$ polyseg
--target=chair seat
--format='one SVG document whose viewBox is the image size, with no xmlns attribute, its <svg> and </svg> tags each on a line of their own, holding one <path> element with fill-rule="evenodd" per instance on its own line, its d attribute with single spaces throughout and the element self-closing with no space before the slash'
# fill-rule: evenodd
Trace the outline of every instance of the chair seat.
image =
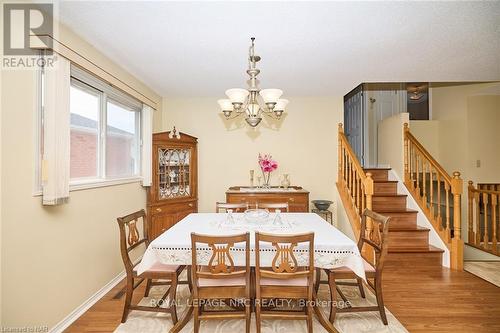
<svg viewBox="0 0 500 333">
<path fill-rule="evenodd" d="M 264 277 L 260 279 L 260 285 L 263 286 L 298 286 L 302 287 L 308 285 L 308 282 L 307 277 L 302 277 L 287 279 L 265 278 Z"/>
<path fill-rule="evenodd" d="M 159 262 L 155 262 L 150 268 L 146 270 L 143 274 L 154 273 L 174 273 L 178 270 L 180 266 L 178 265 L 171 265 L 163 264 Z M 134 274 L 138 275 L 137 274 L 137 269 L 138 268 L 134 267 Z"/>
<path fill-rule="evenodd" d="M 353 273 L 351 269 L 345 266 L 340 267 L 329 270 L 332 272 L 335 273 Z M 364 258 L 363 261 L 365 272 L 373 273 L 376 271 L 374 267 L 368 262 L 367 262 Z"/>
</svg>

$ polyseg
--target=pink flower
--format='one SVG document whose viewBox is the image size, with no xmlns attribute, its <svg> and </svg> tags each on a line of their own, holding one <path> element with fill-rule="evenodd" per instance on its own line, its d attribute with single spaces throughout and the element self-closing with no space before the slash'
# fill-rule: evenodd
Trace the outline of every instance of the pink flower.
<svg viewBox="0 0 500 333">
<path fill-rule="evenodd" d="M 263 155 L 259 153 L 258 160 L 259 165 L 263 172 L 271 172 L 277 169 L 278 167 L 278 163 L 274 160 L 273 160 L 271 155 L 267 154 Z"/>
<path fill-rule="evenodd" d="M 263 168 L 263 171 L 266 172 L 272 172 L 274 170 L 271 166 L 267 166 Z"/>
</svg>

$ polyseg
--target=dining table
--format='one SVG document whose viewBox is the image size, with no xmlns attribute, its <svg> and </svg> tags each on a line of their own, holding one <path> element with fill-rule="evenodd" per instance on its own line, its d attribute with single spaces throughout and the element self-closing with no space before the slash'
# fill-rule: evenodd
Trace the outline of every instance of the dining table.
<svg viewBox="0 0 500 333">
<path fill-rule="evenodd" d="M 170 265 L 191 265 L 191 233 L 209 235 L 226 236 L 250 232 L 250 260 L 251 266 L 255 266 L 255 232 L 262 232 L 276 234 L 298 234 L 310 232 L 314 232 L 314 265 L 317 270 L 347 267 L 362 279 L 366 281 L 363 260 L 356 243 L 334 226 L 327 222 L 315 213 L 270 213 L 263 218 L 256 219 L 250 218 L 246 213 L 192 213 L 151 241 L 145 252 L 141 261 L 137 266 L 137 274 L 143 273 L 157 262 Z M 263 266 L 271 266 L 272 259 L 275 255 L 275 248 L 270 244 L 266 246 L 260 246 L 260 261 Z M 244 244 L 234 244 L 230 251 L 234 261 L 235 266 L 245 266 Z M 208 263 L 211 251 L 210 247 L 197 247 L 198 264 Z M 315 312 L 318 320 L 328 332 L 336 332 L 332 324 L 324 318 L 319 306 L 315 306 Z M 306 265 L 309 257 L 299 243 L 294 251 L 299 266 Z M 181 319 L 169 332 L 179 332 L 189 321 L 192 315 L 191 306 Z"/>
</svg>

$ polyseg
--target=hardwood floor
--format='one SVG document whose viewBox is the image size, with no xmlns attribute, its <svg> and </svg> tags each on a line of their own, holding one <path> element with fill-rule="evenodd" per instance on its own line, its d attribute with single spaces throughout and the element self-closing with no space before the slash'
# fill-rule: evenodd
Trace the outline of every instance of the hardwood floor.
<svg viewBox="0 0 500 333">
<path fill-rule="evenodd" d="M 403 261 L 398 265 L 391 263 L 384 272 L 384 295 L 386 306 L 411 333 L 456 332 L 471 333 L 489 333 L 500 332 L 500 288 L 477 277 L 467 272 L 459 272 L 440 267 L 407 265 Z M 100 332 L 113 332 L 120 322 L 124 297 L 114 298 L 124 287 L 123 281 L 91 308 L 65 331 L 69 333 Z M 144 286 L 140 286 L 137 290 L 134 301 L 139 301 L 144 291 Z"/>
</svg>

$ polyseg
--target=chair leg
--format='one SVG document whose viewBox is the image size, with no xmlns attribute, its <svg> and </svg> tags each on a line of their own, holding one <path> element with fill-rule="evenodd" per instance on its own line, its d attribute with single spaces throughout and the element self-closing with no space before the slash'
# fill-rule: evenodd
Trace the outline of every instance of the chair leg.
<svg viewBox="0 0 500 333">
<path fill-rule="evenodd" d="M 151 287 L 152 279 L 147 279 L 146 282 L 146 286 L 145 290 L 144 297 L 148 297 L 150 292 Z"/>
<path fill-rule="evenodd" d="M 251 317 L 251 310 L 250 299 L 246 299 L 245 302 L 245 311 L 246 327 L 245 331 L 246 333 L 250 333 Z"/>
<path fill-rule="evenodd" d="M 365 291 L 364 293 L 363 280 L 360 278 L 355 279 L 357 280 L 359 290 L 362 298 L 366 298 Z"/>
<path fill-rule="evenodd" d="M 336 314 L 336 286 L 334 274 L 330 273 L 328 275 L 328 281 L 329 285 L 331 302 L 330 307 L 330 312 L 329 321 L 333 324 Z"/>
<path fill-rule="evenodd" d="M 194 300 L 193 304 L 194 308 L 193 321 L 193 332 L 195 333 L 199 333 L 200 323 L 199 316 L 200 312 L 200 308 L 198 305 L 200 300 Z"/>
<path fill-rule="evenodd" d="M 192 288 L 193 289 L 192 281 L 191 270 L 191 266 L 188 266 L 187 269 L 187 279 L 189 291 L 192 293 L 193 292 Z"/>
<path fill-rule="evenodd" d="M 313 333 L 313 310 L 312 305 L 310 300 L 308 300 L 308 303 L 306 308 L 307 314 L 307 332 L 309 333 Z"/>
<path fill-rule="evenodd" d="M 321 279 L 321 274 L 322 270 L 318 268 L 316 268 L 316 277 L 315 281 L 314 290 L 318 293 L 320 285 Z"/>
<path fill-rule="evenodd" d="M 130 279 L 127 275 L 126 290 L 126 296 L 125 300 L 123 313 L 121 322 L 124 323 L 126 322 L 130 309 L 134 287 L 133 289 L 134 281 L 134 280 L 131 276 Z"/>
<path fill-rule="evenodd" d="M 388 325 L 387 317 L 386 316 L 385 309 L 382 292 L 382 283 L 381 279 L 375 279 L 375 288 L 377 303 L 382 321 L 384 325 Z"/>
<path fill-rule="evenodd" d="M 174 275 L 171 280 L 170 291 L 169 300 L 169 304 L 173 325 L 177 324 L 178 319 L 176 307 L 176 296 L 178 280 L 178 276 Z"/>
<path fill-rule="evenodd" d="M 256 323 L 256 333 L 261 333 L 261 299 L 256 299 L 255 309 Z"/>
</svg>

